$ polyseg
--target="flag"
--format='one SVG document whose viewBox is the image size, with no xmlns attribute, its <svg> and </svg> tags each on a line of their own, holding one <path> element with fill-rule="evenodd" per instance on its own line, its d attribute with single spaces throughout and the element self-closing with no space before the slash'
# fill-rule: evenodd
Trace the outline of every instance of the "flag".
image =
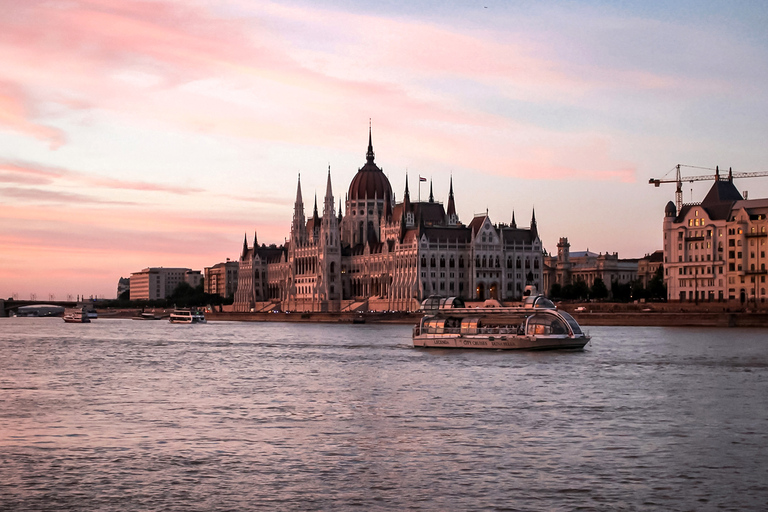
<svg viewBox="0 0 768 512">
<path fill-rule="evenodd" d="M 427 180 L 426 178 L 419 176 L 419 181 L 422 182 L 426 182 Z"/>
</svg>

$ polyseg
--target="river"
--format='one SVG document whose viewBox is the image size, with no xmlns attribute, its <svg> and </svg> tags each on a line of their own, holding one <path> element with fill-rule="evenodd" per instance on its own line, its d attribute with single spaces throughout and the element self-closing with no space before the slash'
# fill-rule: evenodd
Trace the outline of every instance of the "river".
<svg viewBox="0 0 768 512">
<path fill-rule="evenodd" d="M 764 510 L 768 501 L 768 336 L 765 330 L 634 327 L 590 327 L 593 340 L 583 351 L 519 352 L 412 349 L 410 326 L 213 322 L 203 325 L 173 325 L 166 321 L 97 320 L 90 324 L 66 324 L 59 319 L 0 318 L 0 509 L 17 511 L 406 510 Z"/>
</svg>

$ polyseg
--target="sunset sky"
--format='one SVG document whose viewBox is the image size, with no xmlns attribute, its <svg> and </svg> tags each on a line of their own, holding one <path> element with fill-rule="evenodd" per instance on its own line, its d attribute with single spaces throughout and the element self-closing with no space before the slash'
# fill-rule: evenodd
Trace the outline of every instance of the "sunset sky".
<svg viewBox="0 0 768 512">
<path fill-rule="evenodd" d="M 533 207 L 545 249 L 555 253 L 558 237 L 568 236 L 572 251 L 618 252 L 620 257 L 640 257 L 661 248 L 663 206 L 674 197 L 674 186 L 651 187 L 647 179 L 663 177 L 677 164 L 748 171 L 768 171 L 768 10 L 766 2 L 452 1 L 413 2 L 197 0 L 0 0 L 0 297 L 67 299 L 68 294 L 115 298 L 118 279 L 149 266 L 203 268 L 240 255 L 243 237 L 280 245 L 289 234 L 298 173 L 308 216 L 316 192 L 321 204 L 329 164 L 338 207 L 356 170 L 364 164 L 370 119 L 376 156 L 400 201 L 407 171 L 412 198 L 418 193 L 418 175 L 433 180 L 436 199 L 446 201 L 452 175 L 459 218 L 466 223 L 487 209 L 493 222 L 510 222 L 513 210 L 519 226 L 528 226 Z M 736 180 L 737 187 L 755 197 L 768 197 L 768 178 Z M 701 201 L 709 183 L 685 184 L 684 201 Z M 710 174 L 707 170 L 686 168 L 684 175 Z"/>
</svg>

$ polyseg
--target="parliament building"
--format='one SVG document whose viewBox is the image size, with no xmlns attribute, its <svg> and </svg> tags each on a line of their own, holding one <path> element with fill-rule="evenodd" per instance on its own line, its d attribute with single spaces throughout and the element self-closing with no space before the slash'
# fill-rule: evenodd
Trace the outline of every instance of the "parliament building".
<svg viewBox="0 0 768 512">
<path fill-rule="evenodd" d="M 396 203 L 389 180 L 375 162 L 370 129 L 365 164 L 359 169 L 349 185 L 343 210 L 340 200 L 337 213 L 329 168 L 321 216 L 316 199 L 311 217 L 306 218 L 299 176 L 290 237 L 284 245 L 259 246 L 255 235 L 251 246 L 245 238 L 238 262 L 238 274 L 234 310 L 244 312 L 273 311 L 412 311 L 418 309 L 421 300 L 430 295 L 459 296 L 469 300 L 515 300 L 521 298 L 528 284 L 543 290 L 543 251 L 534 212 L 528 228 L 517 228 L 513 212 L 510 224 L 493 224 L 487 213 L 475 216 L 467 225 L 457 215 L 451 178 L 447 206 L 434 200 L 431 183 L 428 201 L 411 201 L 407 177 L 402 202 Z"/>
</svg>

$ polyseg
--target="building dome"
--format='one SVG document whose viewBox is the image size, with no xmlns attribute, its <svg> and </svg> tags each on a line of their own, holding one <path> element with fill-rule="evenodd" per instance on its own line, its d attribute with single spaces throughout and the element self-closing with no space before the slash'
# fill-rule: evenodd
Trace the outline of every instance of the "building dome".
<svg viewBox="0 0 768 512">
<path fill-rule="evenodd" d="M 384 200 L 392 194 L 390 182 L 383 172 L 374 162 L 374 155 L 370 130 L 369 131 L 369 144 L 366 157 L 367 163 L 361 168 L 360 168 L 350 184 L 348 195 L 349 200 L 358 200 L 373 199 Z"/>
<path fill-rule="evenodd" d="M 677 217 L 676 206 L 672 201 L 669 201 L 666 206 L 665 209 L 665 216 L 670 217 Z"/>
</svg>

